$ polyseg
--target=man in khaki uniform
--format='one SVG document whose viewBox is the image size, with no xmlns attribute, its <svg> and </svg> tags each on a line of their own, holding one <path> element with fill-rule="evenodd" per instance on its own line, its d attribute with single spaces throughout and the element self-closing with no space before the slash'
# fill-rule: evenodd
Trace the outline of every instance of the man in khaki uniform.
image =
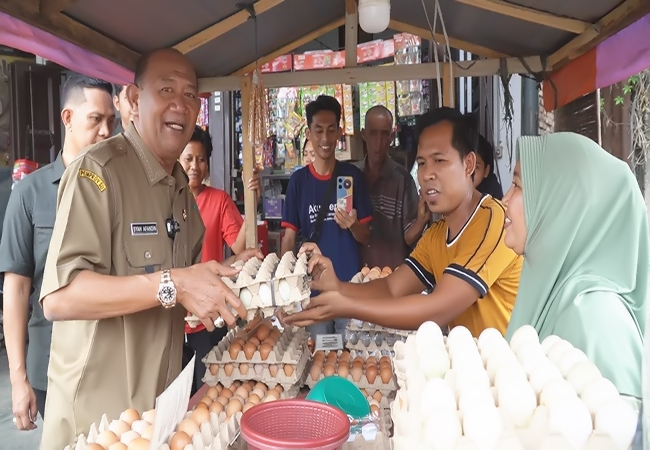
<svg viewBox="0 0 650 450">
<path fill-rule="evenodd" d="M 204 227 L 183 171 L 177 160 L 192 135 L 199 109 L 196 75 L 185 57 L 173 50 L 159 50 L 143 57 L 136 69 L 135 85 L 128 86 L 128 96 L 134 111 L 133 122 L 125 132 L 90 148 L 67 167 L 59 189 L 59 207 L 46 265 L 41 297 L 45 316 L 54 321 L 49 372 L 48 394 L 41 450 L 60 450 L 71 443 L 104 413 L 113 419 L 130 406 L 141 412 L 154 407 L 155 399 L 180 372 L 186 310 L 196 314 L 211 331 L 214 327 L 213 322 L 221 317 L 230 325 L 235 320 L 226 303 L 243 316 L 246 312 L 237 298 L 220 280 L 220 275 L 232 275 L 236 272 L 215 262 L 199 264 Z M 183 307 L 173 307 L 178 301 Z"/>
</svg>

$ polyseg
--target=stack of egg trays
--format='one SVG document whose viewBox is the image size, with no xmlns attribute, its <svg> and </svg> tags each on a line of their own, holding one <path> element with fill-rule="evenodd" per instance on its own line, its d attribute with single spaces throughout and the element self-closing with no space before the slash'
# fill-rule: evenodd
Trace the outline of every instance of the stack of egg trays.
<svg viewBox="0 0 650 450">
<path fill-rule="evenodd" d="M 368 382 L 364 372 L 359 381 L 354 381 L 351 371 L 346 378 L 360 389 L 364 389 L 369 393 L 379 390 L 384 397 L 389 397 L 396 391 L 397 387 L 395 380 L 394 368 L 392 368 L 393 373 L 389 382 L 390 383 L 383 383 L 379 374 L 377 376 L 373 384 Z M 353 359 L 359 356 L 365 360 L 370 356 L 374 356 L 378 360 L 383 356 L 391 356 L 387 354 L 379 354 L 373 351 L 368 351 L 350 350 L 350 354 Z M 317 380 L 313 380 L 310 375 L 306 377 L 306 385 L 313 389 L 317 382 L 325 378 L 324 374 L 322 372 Z M 337 366 L 342 351 L 338 349 L 337 354 Z M 326 352 L 326 356 L 330 352 Z M 391 367 L 392 365 L 392 357 L 391 359 Z M 339 375 L 331 375 L 335 377 Z"/>
<path fill-rule="evenodd" d="M 231 330 L 218 345 L 213 348 L 203 360 L 206 365 L 206 373 L 203 381 L 212 387 L 219 381 L 224 387 L 228 387 L 236 380 L 244 381 L 249 380 L 260 381 L 268 385 L 280 384 L 286 392 L 303 380 L 309 358 L 309 352 L 307 348 L 308 333 L 303 329 L 294 330 L 287 328 L 283 333 L 266 360 L 262 359 L 258 349 L 250 360 L 246 358 L 242 349 L 235 359 L 231 358 L 228 350 L 237 330 Z M 292 376 L 286 376 L 284 369 L 284 364 L 290 364 L 294 366 L 294 370 Z M 235 366 L 230 376 L 226 375 L 224 367 L 228 362 Z M 245 375 L 241 373 L 238 366 L 242 363 L 251 365 Z M 269 366 L 273 364 L 278 365 L 278 370 L 275 376 L 270 375 Z M 217 364 L 219 368 L 218 372 L 213 376 L 209 369 L 210 364 Z M 261 366 L 261 372 L 258 374 L 255 368 L 256 364 Z"/>
</svg>

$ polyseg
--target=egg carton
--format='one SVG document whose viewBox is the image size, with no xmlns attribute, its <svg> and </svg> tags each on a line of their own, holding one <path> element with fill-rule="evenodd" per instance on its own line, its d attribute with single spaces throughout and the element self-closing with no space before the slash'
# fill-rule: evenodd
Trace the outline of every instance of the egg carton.
<svg viewBox="0 0 650 450">
<path fill-rule="evenodd" d="M 350 371 L 346 378 L 357 386 L 358 388 L 363 389 L 370 393 L 377 390 L 381 392 L 383 396 L 388 396 L 397 389 L 397 387 L 394 374 L 392 374 L 390 381 L 387 383 L 383 383 L 379 372 L 373 383 L 369 383 L 365 375 L 365 363 L 364 365 L 364 372 L 358 381 L 355 381 Z M 314 380 L 308 372 L 307 374 L 306 381 L 306 385 L 312 388 L 321 380 L 325 377 L 321 370 L 321 372 L 317 380 Z M 365 360 L 370 356 L 375 356 L 373 352 L 351 350 L 350 353 L 353 359 L 360 355 Z M 342 352 L 340 349 L 337 353 L 337 367 L 338 365 L 338 359 Z"/>
<path fill-rule="evenodd" d="M 242 363 L 234 367 L 230 375 L 226 374 L 224 365 L 219 365 L 216 374 L 211 372 L 210 367 L 207 368 L 203 381 L 210 386 L 212 386 L 219 382 L 227 388 L 236 380 L 244 381 L 251 380 L 260 381 L 266 384 L 279 384 L 286 390 L 290 389 L 295 385 L 304 383 L 305 375 L 309 360 L 309 352 L 304 351 L 296 364 L 289 364 L 294 367 L 291 375 L 287 375 L 284 370 L 285 364 L 251 364 L 242 371 Z"/>
<path fill-rule="evenodd" d="M 345 443 L 342 448 L 344 450 L 391 450 L 390 439 L 385 432 L 379 431 L 376 435 L 375 439 L 371 441 L 366 441 L 364 437 L 360 434 L 355 437 L 354 441 Z"/>
<path fill-rule="evenodd" d="M 393 347 L 396 342 L 406 340 L 406 336 L 392 335 L 380 332 L 356 331 L 352 331 L 346 330 L 344 334 L 345 347 L 350 350 L 369 351 L 382 352 L 390 356 L 393 354 Z"/>
<path fill-rule="evenodd" d="M 199 427 L 200 430 L 191 437 L 192 443 L 185 446 L 182 450 L 227 450 L 230 444 L 236 437 L 239 430 L 242 413 L 240 411 L 228 419 L 224 411 L 220 414 L 210 413 L 210 421 L 202 423 Z M 110 424 L 106 415 L 103 415 L 98 426 L 94 422 L 89 429 L 88 435 L 80 434 L 73 445 L 66 446 L 64 450 L 85 450 L 88 445 L 94 443 L 100 433 L 109 429 Z M 167 443 L 161 444 L 156 450 L 170 450 L 170 443 L 174 434 L 173 432 Z M 184 418 L 188 418 L 191 414 L 189 411 Z M 122 442 L 126 441 L 122 436 Z"/>
<path fill-rule="evenodd" d="M 231 358 L 229 351 L 230 346 L 233 340 L 237 336 L 238 330 L 233 330 L 229 331 L 222 341 L 210 351 L 202 361 L 206 364 L 218 364 L 222 366 L 228 363 L 239 364 L 237 363 L 258 364 L 262 364 L 266 366 L 273 364 L 289 364 L 298 365 L 303 353 L 308 353 L 307 348 L 307 340 L 309 336 L 308 332 L 303 328 L 286 328 L 278 341 L 269 354 L 266 359 L 262 359 L 258 348 L 251 359 L 247 359 L 242 348 L 235 359 Z M 255 328 L 246 334 L 246 339 L 255 334 Z"/>
<path fill-rule="evenodd" d="M 265 317 L 270 317 L 280 308 L 289 313 L 297 312 L 307 305 L 310 297 L 309 278 L 307 271 L 307 258 L 306 253 L 297 258 L 292 252 L 288 252 L 280 259 L 275 253 L 271 253 L 262 260 L 258 258 L 252 258 L 242 265 L 239 273 L 233 277 L 221 277 L 224 283 L 233 293 L 239 297 L 248 312 L 246 320 L 251 320 L 259 311 Z M 196 316 L 190 315 L 185 320 L 191 326 L 196 327 L 200 322 Z"/>
<path fill-rule="evenodd" d="M 404 330 L 389 328 L 374 324 L 369 322 L 352 319 L 348 321 L 347 330 L 355 331 L 381 332 L 390 334 L 403 336 L 405 337 L 416 332 L 409 330 Z"/>
</svg>

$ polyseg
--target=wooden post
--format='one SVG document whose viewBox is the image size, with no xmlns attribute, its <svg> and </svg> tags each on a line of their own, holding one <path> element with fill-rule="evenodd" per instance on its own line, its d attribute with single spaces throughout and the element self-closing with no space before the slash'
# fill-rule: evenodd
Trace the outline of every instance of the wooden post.
<svg viewBox="0 0 650 450">
<path fill-rule="evenodd" d="M 254 166 L 254 151 L 252 143 L 249 139 L 249 120 L 252 76 L 242 77 L 241 88 L 241 105 L 243 142 L 242 140 L 243 166 L 242 175 L 244 190 L 245 233 L 246 237 L 246 248 L 257 248 L 257 199 L 254 191 L 247 188 L 248 181 L 252 178 Z"/>
<path fill-rule="evenodd" d="M 345 68 L 357 67 L 358 26 L 358 17 L 357 0 L 345 0 L 345 5 L 346 9 L 345 16 Z M 354 136 L 345 135 L 346 151 L 348 158 L 353 159 L 353 155 L 358 156 L 360 143 L 358 137 L 357 129 Z M 361 154 L 363 153 L 361 149 Z"/>
<path fill-rule="evenodd" d="M 447 107 L 456 108 L 455 99 L 455 78 L 452 76 L 450 66 L 446 66 L 443 70 L 442 77 L 443 101 L 443 105 Z"/>
</svg>

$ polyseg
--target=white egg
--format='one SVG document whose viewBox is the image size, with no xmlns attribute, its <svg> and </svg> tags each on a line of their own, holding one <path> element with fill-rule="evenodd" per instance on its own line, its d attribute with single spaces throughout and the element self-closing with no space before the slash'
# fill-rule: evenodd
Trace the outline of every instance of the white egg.
<svg viewBox="0 0 650 450">
<path fill-rule="evenodd" d="M 456 411 L 457 408 L 455 396 L 445 381 L 439 378 L 435 378 L 428 381 L 421 392 L 421 405 L 420 410 L 423 417 L 436 410 L 446 409 Z"/>
<path fill-rule="evenodd" d="M 546 385 L 552 381 L 558 379 L 562 379 L 562 375 L 555 365 L 552 364 L 545 356 L 543 359 L 539 360 L 537 365 L 534 366 L 529 375 L 529 381 L 536 394 L 539 395 Z"/>
<path fill-rule="evenodd" d="M 546 358 L 541 346 L 538 342 L 532 341 L 528 341 L 520 346 L 518 351 L 516 354 L 517 358 L 528 375 L 532 370 L 532 368 L 538 364 L 542 360 Z"/>
<path fill-rule="evenodd" d="M 551 347 L 546 356 L 556 365 L 558 365 L 561 358 L 565 353 L 574 348 L 572 344 L 567 341 L 563 340 L 559 340 Z"/>
<path fill-rule="evenodd" d="M 471 333 L 466 327 L 462 326 L 454 326 L 450 331 L 447 337 L 447 345 L 450 346 L 454 345 L 456 343 L 471 344 L 475 346 L 475 342 Z"/>
<path fill-rule="evenodd" d="M 589 384 L 602 376 L 598 368 L 594 364 L 589 361 L 581 361 L 573 366 L 566 377 L 567 381 L 571 384 L 579 395 L 581 395 Z"/>
<path fill-rule="evenodd" d="M 555 335 L 548 335 L 541 343 L 542 347 L 546 355 L 548 356 L 548 353 L 553 345 L 562 339 L 559 336 Z"/>
<path fill-rule="evenodd" d="M 557 434 L 563 437 L 575 448 L 582 449 L 591 435 L 593 429 L 591 415 L 585 404 L 576 398 L 574 399 L 567 399 L 561 400 L 549 407 L 549 430 L 551 434 Z"/>
<path fill-rule="evenodd" d="M 455 411 L 450 411 L 446 409 L 433 411 L 424 419 L 424 441 L 430 448 L 437 449 L 453 449 L 456 442 L 462 435 L 462 430 L 461 423 Z"/>
<path fill-rule="evenodd" d="M 504 410 L 510 419 L 517 428 L 523 428 L 528 426 L 537 405 L 537 398 L 532 388 L 528 382 L 515 382 L 511 384 L 498 389 L 498 404 L 500 408 Z"/>
<path fill-rule="evenodd" d="M 594 429 L 610 436 L 614 441 L 616 445 L 616 449 L 627 450 L 631 445 L 636 432 L 639 414 L 634 408 L 620 397 L 615 399 L 602 403 L 594 415 Z"/>
<path fill-rule="evenodd" d="M 271 287 L 269 283 L 262 283 L 259 287 L 259 295 L 262 305 L 267 306 L 272 306 L 273 302 L 273 296 Z"/>
<path fill-rule="evenodd" d="M 504 338 L 500 331 L 494 328 L 487 328 L 482 331 L 478 338 L 478 347 L 481 351 L 485 345 L 489 342 L 493 340 L 498 340 L 502 341 L 506 343 Z"/>
<path fill-rule="evenodd" d="M 451 367 L 460 370 L 473 370 L 481 368 L 484 368 L 483 362 L 480 356 L 477 351 L 468 350 L 470 351 L 457 352 L 452 355 L 450 353 L 451 361 Z"/>
<path fill-rule="evenodd" d="M 131 429 L 135 431 L 140 435 L 142 435 L 148 426 L 152 424 L 144 420 L 137 420 L 132 423 L 131 428 Z"/>
<path fill-rule="evenodd" d="M 558 368 L 562 374 L 562 376 L 566 378 L 571 369 L 579 362 L 589 361 L 585 353 L 581 349 L 574 348 L 567 352 L 562 356 L 557 364 Z"/>
<path fill-rule="evenodd" d="M 518 434 L 512 432 L 507 433 L 503 433 L 500 437 L 495 447 L 496 449 L 501 450 L 524 450 L 524 447 L 519 438 Z"/>
<path fill-rule="evenodd" d="M 456 442 L 452 450 L 481 450 L 481 448 L 475 441 L 470 438 L 466 436 L 461 436 Z"/>
<path fill-rule="evenodd" d="M 435 377 L 442 378 L 450 368 L 450 360 L 446 349 L 441 345 L 435 345 L 428 347 L 419 349 L 418 355 L 419 367 L 427 380 Z"/>
<path fill-rule="evenodd" d="M 572 386 L 563 378 L 554 379 L 547 383 L 545 387 L 541 391 L 539 397 L 539 404 L 550 407 L 557 402 L 565 400 L 569 400 L 574 398 L 578 398 L 576 393 Z"/>
<path fill-rule="evenodd" d="M 464 436 L 471 438 L 477 445 L 480 450 L 492 450 L 496 449 L 496 445 L 503 430 L 503 422 L 500 414 L 496 407 L 487 405 L 477 405 L 476 407 L 468 409 L 464 412 L 463 419 L 463 432 Z"/>
<path fill-rule="evenodd" d="M 132 441 L 135 439 L 140 437 L 140 434 L 133 430 L 128 430 L 130 431 L 127 431 L 121 435 L 120 440 L 123 444 L 127 445 Z"/>
<path fill-rule="evenodd" d="M 486 363 L 486 367 L 490 380 L 493 381 L 496 373 L 501 366 L 507 363 L 512 362 L 518 362 L 515 355 L 510 348 L 506 347 L 505 348 L 501 348 L 492 353 Z"/>
<path fill-rule="evenodd" d="M 490 388 L 474 386 L 468 386 L 459 392 L 458 397 L 458 410 L 465 413 L 470 410 L 482 406 L 490 406 L 495 407 L 495 403 Z"/>
<path fill-rule="evenodd" d="M 281 299 L 284 305 L 290 301 L 291 289 L 289 282 L 285 279 L 281 279 L 278 285 L 278 288 Z"/>
<path fill-rule="evenodd" d="M 455 381 L 455 372 L 453 368 L 448 371 L 447 372 L 444 377 L 444 381 L 445 381 L 452 391 L 456 392 Z"/>
<path fill-rule="evenodd" d="M 527 377 L 525 372 L 521 365 L 517 362 L 512 361 L 504 364 L 499 367 L 495 374 L 494 379 L 494 386 L 498 389 L 502 386 L 506 386 L 514 381 L 527 381 Z"/>
<path fill-rule="evenodd" d="M 517 353 L 520 347 L 526 343 L 531 341 L 534 342 L 539 343 L 539 339 L 538 334 L 535 328 L 530 325 L 524 325 L 516 330 L 513 334 L 510 340 L 510 346 L 513 351 Z"/>
<path fill-rule="evenodd" d="M 449 355 L 452 360 L 456 357 L 463 355 L 469 357 L 477 357 L 480 361 L 480 354 L 476 346 L 473 342 L 469 342 L 460 340 L 452 341 L 448 344 L 448 351 Z"/>
<path fill-rule="evenodd" d="M 425 322 L 419 327 L 415 336 L 416 342 L 418 349 L 425 348 L 428 346 L 438 345 L 442 343 L 443 339 L 443 335 L 439 325 L 431 321 Z"/>
<path fill-rule="evenodd" d="M 239 297 L 242 303 L 245 308 L 249 308 L 252 304 L 252 295 L 249 289 L 245 288 L 242 288 L 239 294 Z"/>
<path fill-rule="evenodd" d="M 486 371 L 480 367 L 475 370 L 471 371 L 465 371 L 455 372 L 454 382 L 456 391 L 459 392 L 469 386 L 475 386 L 481 388 L 490 388 L 490 380 Z"/>
<path fill-rule="evenodd" d="M 612 400 L 619 398 L 619 392 L 613 383 L 609 380 L 603 377 L 600 377 L 588 384 L 585 388 L 580 397 L 587 407 L 589 411 L 593 414 L 597 412 L 600 406 Z"/>
</svg>

